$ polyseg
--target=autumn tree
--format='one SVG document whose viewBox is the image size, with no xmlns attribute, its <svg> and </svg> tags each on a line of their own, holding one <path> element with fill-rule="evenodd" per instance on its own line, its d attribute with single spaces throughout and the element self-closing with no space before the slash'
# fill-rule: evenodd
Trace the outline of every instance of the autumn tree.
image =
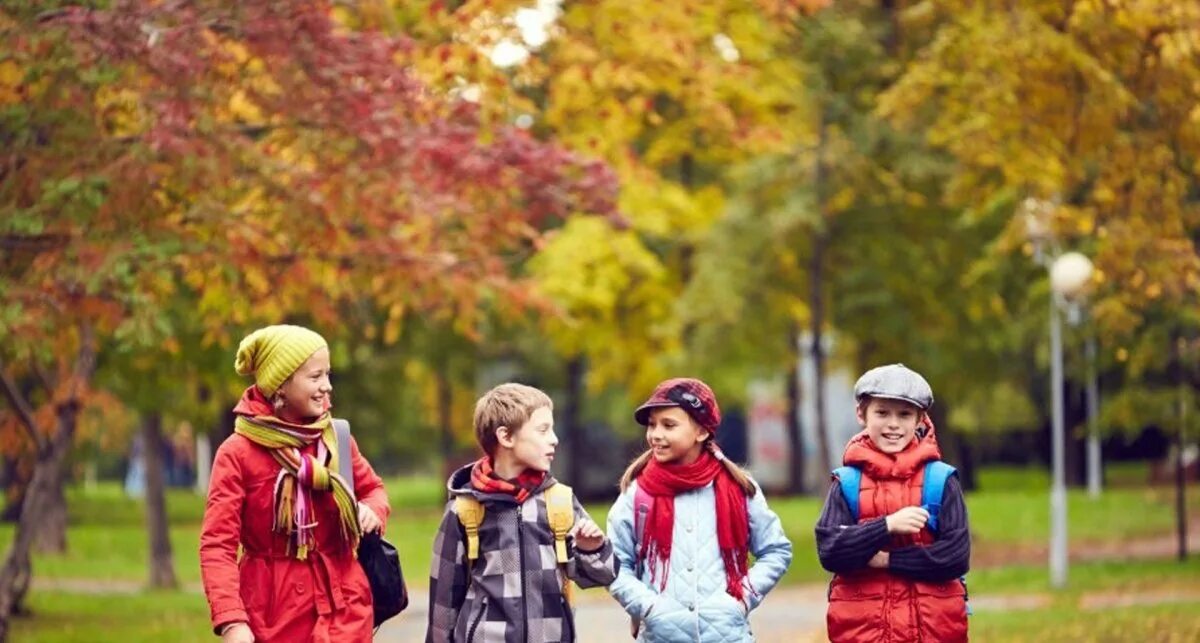
<svg viewBox="0 0 1200 643">
<path fill-rule="evenodd" d="M 39 523 L 43 496 L 54 491 L 100 347 L 143 352 L 161 361 L 181 358 L 173 333 L 181 315 L 200 326 L 201 344 L 227 345 L 249 326 L 295 317 L 336 329 L 347 306 L 365 301 L 378 312 L 383 334 L 409 310 L 446 315 L 469 327 L 483 299 L 501 294 L 519 302 L 524 286 L 512 278 L 509 262 L 530 248 L 543 221 L 577 212 L 606 212 L 612 208 L 614 180 L 604 167 L 537 140 L 517 128 L 481 128 L 476 106 L 429 93 L 399 60 L 405 39 L 345 28 L 322 2 L 245 3 L 235 9 L 223 3 L 155 4 L 118 2 L 103 10 L 68 7 L 50 12 L 19 5 L 0 14 L 6 51 L 0 87 L 6 145 L 0 237 L 6 248 L 1 276 L 4 390 L 10 407 L 38 445 L 39 460 L 0 586 L 0 625 L 27 588 L 29 534 Z M 45 404 L 56 410 L 51 424 L 37 421 Z"/>
</svg>

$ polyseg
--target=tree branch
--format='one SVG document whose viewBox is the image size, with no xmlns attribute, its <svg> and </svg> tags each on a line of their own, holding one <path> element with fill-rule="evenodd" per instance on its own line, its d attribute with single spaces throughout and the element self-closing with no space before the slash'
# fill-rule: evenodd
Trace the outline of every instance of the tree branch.
<svg viewBox="0 0 1200 643">
<path fill-rule="evenodd" d="M 33 411 L 28 402 L 21 393 L 13 380 L 8 373 L 6 364 L 0 358 L 0 386 L 10 406 L 17 415 L 35 445 L 39 449 L 43 447 L 33 415 Z"/>
<path fill-rule="evenodd" d="M 43 386 L 47 391 L 52 393 L 57 387 L 54 377 L 44 368 L 40 362 L 34 360 L 33 367 L 33 371 Z"/>
</svg>

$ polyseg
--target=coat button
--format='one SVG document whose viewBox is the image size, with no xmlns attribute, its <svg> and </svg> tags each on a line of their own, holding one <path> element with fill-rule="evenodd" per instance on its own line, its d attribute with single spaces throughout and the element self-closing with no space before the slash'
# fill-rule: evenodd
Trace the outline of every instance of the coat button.
<svg viewBox="0 0 1200 643">
<path fill-rule="evenodd" d="M 692 572 L 690 571 L 694 571 L 694 565 L 690 564 L 689 564 L 687 568 L 687 571 Z"/>
<path fill-rule="evenodd" d="M 695 607 L 694 603 L 689 602 L 688 605 L 689 612 L 690 611 L 695 611 Z"/>
<path fill-rule="evenodd" d="M 301 583 L 296 583 L 295 588 L 296 593 L 299 594 L 303 594 L 304 592 L 304 585 Z"/>
</svg>

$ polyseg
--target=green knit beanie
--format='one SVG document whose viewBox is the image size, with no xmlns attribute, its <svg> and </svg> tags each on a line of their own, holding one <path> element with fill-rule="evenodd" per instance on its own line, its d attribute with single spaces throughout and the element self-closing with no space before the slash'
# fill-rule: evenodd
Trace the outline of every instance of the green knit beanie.
<svg viewBox="0 0 1200 643">
<path fill-rule="evenodd" d="M 235 359 L 235 369 L 239 375 L 253 374 L 257 385 L 264 395 L 270 396 L 310 357 L 321 348 L 327 348 L 327 343 L 321 335 L 304 327 L 292 325 L 273 325 L 256 330 L 241 341 Z"/>
</svg>

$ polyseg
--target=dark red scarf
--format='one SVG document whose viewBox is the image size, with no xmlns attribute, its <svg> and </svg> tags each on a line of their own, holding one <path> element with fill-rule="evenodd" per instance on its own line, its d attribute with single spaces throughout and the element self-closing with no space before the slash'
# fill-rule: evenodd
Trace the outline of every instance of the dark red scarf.
<svg viewBox="0 0 1200 643">
<path fill-rule="evenodd" d="M 661 586 L 665 588 L 672 547 L 675 495 L 702 487 L 710 482 L 714 484 L 718 545 L 726 569 L 727 593 L 740 600 L 744 597 L 742 581 L 747 574 L 749 522 L 745 492 L 717 458 L 706 449 L 694 463 L 687 465 L 660 464 L 651 458 L 638 478 L 639 487 L 647 492 L 654 500 L 646 519 L 646 525 L 638 554 L 639 561 L 650 561 L 651 583 L 655 580 L 656 568 L 661 568 Z"/>
<path fill-rule="evenodd" d="M 526 469 L 516 478 L 515 482 L 500 478 L 494 471 L 490 458 L 485 456 L 476 461 L 471 470 L 471 483 L 473 488 L 479 491 L 487 493 L 496 493 L 512 495 L 518 503 L 524 502 L 534 490 L 538 488 L 546 478 L 547 472 L 530 469 Z"/>
</svg>

